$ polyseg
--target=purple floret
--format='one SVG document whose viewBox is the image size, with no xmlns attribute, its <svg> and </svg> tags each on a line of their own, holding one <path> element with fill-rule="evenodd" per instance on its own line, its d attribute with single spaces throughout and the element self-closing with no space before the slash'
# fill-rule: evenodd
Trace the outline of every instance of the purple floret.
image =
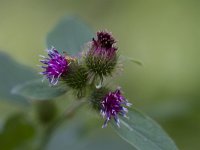
<svg viewBox="0 0 200 150">
<path fill-rule="evenodd" d="M 102 56 L 110 58 L 110 57 L 112 58 L 115 54 L 117 50 L 117 49 L 114 45 L 114 43 L 116 43 L 115 39 L 113 38 L 111 34 L 105 31 L 99 31 L 101 32 L 97 32 L 97 39 L 94 39 L 93 37 L 92 46 L 92 50 L 93 54 Z"/>
<path fill-rule="evenodd" d="M 115 121 L 118 127 L 119 127 L 120 122 L 118 116 L 119 115 L 123 115 L 121 116 L 126 117 L 126 112 L 127 114 L 128 110 L 126 107 L 123 106 L 131 106 L 131 102 L 130 104 L 121 93 L 120 89 L 118 89 L 114 92 L 109 92 L 103 99 L 101 103 L 101 115 L 106 119 L 103 126 L 102 126 L 103 128 L 107 126 L 108 121 L 114 118 Z"/>
<path fill-rule="evenodd" d="M 65 57 L 60 54 L 59 53 L 55 48 L 51 48 L 53 49 L 47 50 L 47 52 L 49 57 L 40 56 L 44 59 L 40 61 L 42 63 L 46 65 L 41 67 L 45 70 L 44 71 L 40 73 L 45 76 L 46 76 L 46 77 L 49 81 L 51 84 L 56 85 L 58 82 L 59 78 L 63 75 L 67 73 L 69 64 Z"/>
</svg>

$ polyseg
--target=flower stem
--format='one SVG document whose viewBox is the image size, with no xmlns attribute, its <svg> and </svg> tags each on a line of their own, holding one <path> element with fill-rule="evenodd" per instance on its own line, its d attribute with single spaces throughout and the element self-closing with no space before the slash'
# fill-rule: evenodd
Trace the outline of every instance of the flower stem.
<svg viewBox="0 0 200 150">
<path fill-rule="evenodd" d="M 85 103 L 85 100 L 83 99 L 81 100 L 76 101 L 76 103 L 75 103 L 65 112 L 53 122 L 45 129 L 44 133 L 38 148 L 37 150 L 45 150 L 46 147 L 49 141 L 50 140 L 53 133 L 57 128 L 57 127 L 65 121 L 66 121 L 73 117 L 78 109 Z"/>
</svg>

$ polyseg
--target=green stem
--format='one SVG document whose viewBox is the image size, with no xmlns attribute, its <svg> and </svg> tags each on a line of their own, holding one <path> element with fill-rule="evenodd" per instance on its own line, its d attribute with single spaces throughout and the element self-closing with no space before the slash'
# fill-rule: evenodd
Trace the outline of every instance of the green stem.
<svg viewBox="0 0 200 150">
<path fill-rule="evenodd" d="M 44 132 L 43 136 L 41 140 L 42 140 L 40 144 L 38 149 L 36 150 L 44 150 L 46 147 L 51 137 L 51 136 L 53 133 L 57 128 L 60 124 L 67 120 L 68 120 L 74 116 L 78 108 L 79 109 L 85 102 L 85 100 L 78 100 L 77 102 L 76 100 L 76 104 L 75 102 L 66 112 L 65 111 L 63 115 L 58 118 L 47 127 Z"/>
</svg>

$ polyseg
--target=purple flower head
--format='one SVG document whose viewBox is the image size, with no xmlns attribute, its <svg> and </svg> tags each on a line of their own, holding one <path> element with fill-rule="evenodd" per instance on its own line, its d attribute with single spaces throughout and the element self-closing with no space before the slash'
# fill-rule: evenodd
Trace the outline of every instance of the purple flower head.
<svg viewBox="0 0 200 150">
<path fill-rule="evenodd" d="M 66 58 L 60 54 L 59 53 L 55 48 L 53 48 L 49 50 L 48 48 L 47 52 L 49 57 L 40 56 L 44 59 L 40 61 L 42 63 L 46 65 L 41 67 L 45 70 L 44 71 L 40 73 L 45 76 L 46 76 L 46 77 L 49 81 L 51 84 L 56 85 L 58 82 L 59 78 L 63 75 L 67 73 L 69 64 Z"/>
<path fill-rule="evenodd" d="M 128 107 L 132 105 L 132 104 L 128 102 L 122 94 L 120 90 L 121 89 L 117 89 L 117 90 L 113 92 L 109 92 L 103 99 L 101 103 L 101 115 L 106 119 L 103 126 L 102 126 L 103 128 L 107 126 L 108 121 L 114 118 L 115 121 L 118 127 L 119 127 L 120 122 L 118 116 L 119 115 L 123 115 L 121 116 L 126 117 L 126 112 L 127 114 L 128 110 L 126 107 L 123 106 L 128 106 Z"/>
<path fill-rule="evenodd" d="M 114 43 L 116 43 L 115 39 L 112 37 L 111 33 L 109 33 L 105 31 L 100 31 L 98 32 L 97 33 L 97 39 L 95 39 L 93 38 L 92 44 L 92 48 L 93 54 L 98 55 L 99 55 L 110 58 L 111 56 L 112 58 L 115 54 L 117 49 L 114 45 Z"/>
</svg>

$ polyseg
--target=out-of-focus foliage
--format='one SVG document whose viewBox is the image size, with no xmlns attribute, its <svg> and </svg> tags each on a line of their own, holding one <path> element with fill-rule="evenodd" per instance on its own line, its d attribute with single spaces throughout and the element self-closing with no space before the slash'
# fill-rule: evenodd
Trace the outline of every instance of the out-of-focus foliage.
<svg viewBox="0 0 200 150">
<path fill-rule="evenodd" d="M 37 0 L 27 1 L 26 0 L 12 1 L 0 0 L 0 16 L 1 20 L 0 27 L 0 46 L 1 50 L 11 54 L 13 58 L 22 63 L 33 67 L 34 69 L 38 61 L 38 54 L 41 54 L 41 50 L 46 49 L 45 40 L 46 34 L 64 14 L 75 14 L 87 22 L 97 30 L 106 28 L 112 31 L 115 36 L 119 40 L 118 45 L 122 54 L 143 61 L 143 67 L 138 67 L 129 63 L 125 64 L 125 74 L 118 79 L 124 90 L 126 95 L 134 105 L 143 109 L 148 114 L 157 119 L 165 128 L 180 148 L 182 150 L 199 150 L 200 145 L 199 141 L 200 131 L 200 120 L 199 116 L 200 110 L 200 95 L 199 91 L 200 83 L 199 57 L 200 53 L 199 48 L 200 32 L 199 34 L 200 22 L 199 18 L 200 8 L 200 2 L 196 0 L 176 0 L 162 1 L 154 0 L 150 1 L 146 0 L 142 1 L 133 0 L 121 1 L 109 0 L 111 1 L 73 0 L 66 1 L 62 0 L 55 1 L 51 0 L 45 0 L 41 1 Z M 0 102 L 1 113 L 0 117 L 3 118 L 10 112 L 19 107 L 11 105 L 4 102 Z M 0 74 L 2 84 L 5 77 L 14 75 L 12 73 L 16 67 L 9 66 L 3 69 L 9 69 L 11 74 Z M 1 100 L 9 99 L 1 89 Z M 10 79 L 8 83 L 14 83 Z"/>
<path fill-rule="evenodd" d="M 27 104 L 26 100 L 23 97 L 10 94 L 13 87 L 14 86 L 20 83 L 22 83 L 32 79 L 36 78 L 36 73 L 30 68 L 24 65 L 22 65 L 15 61 L 9 56 L 2 52 L 0 52 L 0 84 L 0 100 L 5 99 L 9 100 L 16 103 L 23 103 Z"/>
<path fill-rule="evenodd" d="M 54 29 L 49 33 L 48 32 L 47 41 L 47 46 L 48 48 L 55 47 L 60 53 L 65 52 L 69 55 L 76 55 L 83 50 L 85 44 L 92 39 L 93 36 L 92 33 L 91 29 L 77 18 L 77 19 L 73 17 L 64 17 Z"/>
<path fill-rule="evenodd" d="M 22 114 L 16 114 L 8 118 L 3 127 L 3 129 L 0 133 L 0 141 L 1 149 L 6 150 L 11 150 L 19 148 L 20 150 L 20 147 L 24 147 L 29 144 L 30 140 L 33 139 L 33 138 L 35 134 L 35 129 L 31 122 Z"/>
<path fill-rule="evenodd" d="M 60 96 L 66 93 L 68 89 L 66 86 L 62 85 L 54 86 L 50 86 L 48 81 L 43 81 L 43 83 L 41 79 L 37 80 L 35 80 L 20 84 L 12 89 L 12 94 L 14 94 L 22 96 L 30 100 L 47 100 L 55 98 Z"/>
<path fill-rule="evenodd" d="M 136 150 L 118 137 L 110 128 L 103 130 L 100 128 L 101 124 L 96 122 L 98 122 L 98 120 L 92 117 L 94 122 L 91 122 L 91 115 L 88 115 L 83 117 L 83 113 L 87 110 L 83 109 L 79 115 L 69 123 L 67 124 L 63 124 L 60 129 L 57 130 L 54 134 L 50 141 L 50 142 L 47 147 L 48 150 L 56 150 L 54 149 L 65 150 L 67 146 L 69 148 L 72 150 L 102 150 L 100 149 L 108 150 L 112 149 L 119 150 L 126 148 L 126 150 Z"/>
</svg>

